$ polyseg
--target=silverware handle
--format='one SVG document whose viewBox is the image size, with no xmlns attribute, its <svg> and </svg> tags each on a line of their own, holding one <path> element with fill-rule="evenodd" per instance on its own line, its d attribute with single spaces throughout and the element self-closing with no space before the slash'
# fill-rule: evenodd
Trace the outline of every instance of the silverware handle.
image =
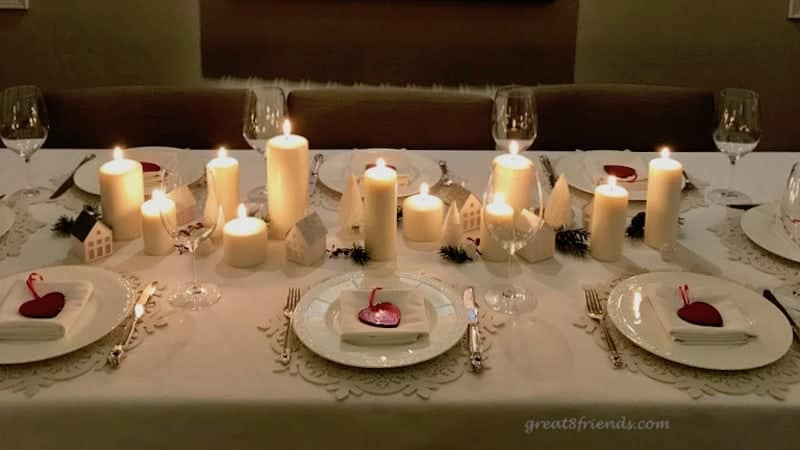
<svg viewBox="0 0 800 450">
<path fill-rule="evenodd" d="M 468 326 L 468 347 L 470 355 L 470 361 L 475 371 L 479 371 L 482 366 L 482 361 L 481 338 L 478 324 L 470 323 Z"/>
<path fill-rule="evenodd" d="M 622 360 L 615 343 L 611 336 L 611 335 L 603 318 L 598 320 L 600 327 L 604 334 L 605 339 L 607 343 L 610 358 L 612 362 L 613 366 L 617 368 L 622 367 Z"/>
<path fill-rule="evenodd" d="M 291 333 L 290 333 L 292 326 L 292 319 L 290 316 L 287 322 L 287 327 L 284 334 L 283 348 L 281 354 L 281 362 L 287 365 L 290 361 L 290 339 Z"/>
</svg>

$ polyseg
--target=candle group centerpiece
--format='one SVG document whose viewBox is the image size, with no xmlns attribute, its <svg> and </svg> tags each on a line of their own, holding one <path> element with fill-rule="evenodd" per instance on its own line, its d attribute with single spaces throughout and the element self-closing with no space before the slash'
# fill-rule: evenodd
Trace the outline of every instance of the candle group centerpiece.
<svg viewBox="0 0 800 450">
<path fill-rule="evenodd" d="M 295 223 L 306 215 L 308 204 L 309 162 L 309 142 L 303 137 L 291 133 L 291 124 L 287 119 L 283 126 L 283 135 L 271 138 L 267 143 L 267 191 L 270 219 L 270 238 L 275 239 L 284 239 L 289 231 Z"/>
<path fill-rule="evenodd" d="M 494 192 L 503 194 L 506 203 L 515 210 L 519 211 L 527 207 L 529 203 L 530 185 L 535 175 L 533 163 L 527 158 L 519 154 L 519 147 L 517 141 L 512 141 L 509 148 L 509 153 L 501 155 L 495 158 L 493 162 L 494 170 Z"/>
<path fill-rule="evenodd" d="M 144 201 L 143 170 L 141 163 L 137 161 L 124 158 L 121 150 L 118 146 L 113 153 L 113 160 L 102 165 L 99 169 L 98 177 L 100 188 L 101 204 L 103 221 L 112 229 L 114 240 L 123 241 L 135 239 L 142 235 L 142 223 L 139 209 Z"/>
<path fill-rule="evenodd" d="M 595 189 L 590 232 L 591 240 L 591 253 L 594 258 L 601 261 L 616 261 L 621 257 L 623 248 L 625 233 L 629 195 L 627 190 L 617 184 L 616 176 L 609 176 L 607 184 L 601 185 Z"/>
<path fill-rule="evenodd" d="M 444 207 L 442 200 L 434 196 L 429 194 L 429 188 L 427 183 L 422 183 L 420 187 L 420 193 L 409 197 L 403 202 L 403 233 L 406 239 L 411 241 L 430 242 L 439 240 L 442 233 L 442 226 Z"/>
<path fill-rule="evenodd" d="M 171 253 L 174 247 L 174 240 L 167 230 L 162 221 L 162 214 L 166 220 L 172 223 L 177 222 L 177 211 L 175 202 L 167 197 L 161 190 L 154 190 L 151 196 L 151 199 L 143 203 L 141 207 L 141 216 L 143 232 L 143 241 L 145 254 L 153 256 L 162 256 Z"/>
<path fill-rule="evenodd" d="M 234 158 L 228 155 L 226 148 L 220 148 L 217 157 L 209 161 L 206 167 L 208 182 L 213 184 L 209 190 L 209 196 L 213 196 L 215 203 L 212 209 L 216 211 L 218 205 L 222 207 L 225 221 L 228 221 L 236 217 L 237 207 L 239 203 L 239 162 Z M 224 224 L 217 224 L 220 226 Z"/>
<path fill-rule="evenodd" d="M 248 217 L 245 205 L 239 205 L 237 212 L 237 217 L 224 225 L 223 234 L 223 260 L 229 265 L 240 268 L 249 268 L 263 263 L 266 259 L 267 233 L 267 227 L 263 220 L 253 217 Z"/>
<path fill-rule="evenodd" d="M 645 223 L 645 243 L 652 248 L 659 250 L 666 244 L 670 244 L 676 241 L 678 232 L 681 194 L 683 183 L 683 167 L 680 162 L 671 158 L 669 149 L 665 147 L 661 151 L 661 157 L 650 160 L 649 167 Z"/>
<path fill-rule="evenodd" d="M 376 261 L 384 261 L 394 258 L 396 254 L 397 215 L 397 171 L 387 166 L 384 160 L 379 157 L 375 166 L 366 170 L 363 179 L 364 209 L 364 235 L 365 247 L 371 258 Z"/>
</svg>

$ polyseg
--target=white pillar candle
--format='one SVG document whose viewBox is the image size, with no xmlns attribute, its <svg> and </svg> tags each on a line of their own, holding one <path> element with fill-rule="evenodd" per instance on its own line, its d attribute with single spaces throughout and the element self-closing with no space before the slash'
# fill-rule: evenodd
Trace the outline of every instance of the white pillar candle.
<svg viewBox="0 0 800 450">
<path fill-rule="evenodd" d="M 627 211 L 629 196 L 628 191 L 616 183 L 616 177 L 610 176 L 607 184 L 601 185 L 596 188 L 594 194 L 592 217 L 590 232 L 591 240 L 591 253 L 594 258 L 601 261 L 616 261 L 621 257 L 623 248 L 627 216 Z"/>
<path fill-rule="evenodd" d="M 365 247 L 371 258 L 376 261 L 384 261 L 394 258 L 396 254 L 397 213 L 397 172 L 391 168 L 387 167 L 385 161 L 379 158 L 374 167 L 366 170 L 363 178 L 364 212 L 363 218 Z"/>
<path fill-rule="evenodd" d="M 143 232 L 143 241 L 145 254 L 155 256 L 161 256 L 170 254 L 174 247 L 174 239 L 169 234 L 163 224 L 161 216 L 164 215 L 165 219 L 169 223 L 177 225 L 177 209 L 174 201 L 166 197 L 162 191 L 158 190 L 154 190 L 151 196 L 151 199 L 143 203 L 141 207 L 141 216 Z"/>
<path fill-rule="evenodd" d="M 512 141 L 510 146 L 509 153 L 501 155 L 495 158 L 493 162 L 494 177 L 493 186 L 493 191 L 504 194 L 505 202 L 515 210 L 519 211 L 529 207 L 529 200 L 530 184 L 533 180 L 534 175 L 533 168 L 533 163 L 526 157 L 519 155 L 519 148 L 516 141 Z"/>
<path fill-rule="evenodd" d="M 102 165 L 98 173 L 103 221 L 112 229 L 114 240 L 119 241 L 131 240 L 140 237 L 142 232 L 142 226 L 140 208 L 144 200 L 143 175 L 142 165 L 137 161 L 123 158 L 121 148 L 115 148 L 114 153 L 114 159 Z"/>
<path fill-rule="evenodd" d="M 409 197 L 403 202 L 403 233 L 406 239 L 413 241 L 426 242 L 437 241 L 441 238 L 444 208 L 442 200 L 434 196 L 429 194 L 429 188 L 426 183 L 422 183 L 420 189 L 420 193 Z"/>
<path fill-rule="evenodd" d="M 230 266 L 241 268 L 249 268 L 263 263 L 266 259 L 267 237 L 267 227 L 263 220 L 247 216 L 245 205 L 239 205 L 237 213 L 238 217 L 225 224 L 223 231 L 223 260 Z"/>
<path fill-rule="evenodd" d="M 666 244 L 671 244 L 677 240 L 679 215 L 680 211 L 681 193 L 683 182 L 683 165 L 676 160 L 670 158 L 669 149 L 665 147 L 661 152 L 661 157 L 651 160 L 649 164 L 644 242 L 649 246 L 659 250 Z"/>
<path fill-rule="evenodd" d="M 480 230 L 480 246 L 481 258 L 488 261 L 505 261 L 509 256 L 508 252 L 503 248 L 502 244 L 493 237 L 489 230 L 489 226 L 498 227 L 509 227 L 513 226 L 514 220 L 514 211 L 512 207 L 504 201 L 504 197 L 502 193 L 495 193 L 494 197 L 492 202 L 484 206 L 483 211 Z"/>
<path fill-rule="evenodd" d="M 217 203 L 223 208 L 225 220 L 228 221 L 236 217 L 236 212 L 239 201 L 239 162 L 234 158 L 229 156 L 225 148 L 220 148 L 217 157 L 208 162 L 206 167 L 207 173 L 212 173 L 207 178 L 208 184 L 213 182 L 213 186 L 209 184 L 209 188 L 213 187 Z"/>
<path fill-rule="evenodd" d="M 267 173 L 268 203 L 270 218 L 270 238 L 275 239 L 284 239 L 294 224 L 305 216 L 308 205 L 309 161 L 309 143 L 304 137 L 291 134 L 291 123 L 286 119 L 283 130 L 284 134 L 270 139 L 267 144 Z"/>
</svg>

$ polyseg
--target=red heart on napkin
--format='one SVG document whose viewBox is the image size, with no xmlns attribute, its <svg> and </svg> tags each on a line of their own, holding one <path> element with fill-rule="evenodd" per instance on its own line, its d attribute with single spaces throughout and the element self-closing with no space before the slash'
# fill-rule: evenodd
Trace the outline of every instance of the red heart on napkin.
<svg viewBox="0 0 800 450">
<path fill-rule="evenodd" d="M 369 306 L 359 311 L 358 319 L 367 325 L 384 328 L 394 328 L 400 325 L 401 314 L 399 308 L 395 305 L 389 302 L 385 302 L 374 304 L 374 300 L 377 292 L 383 288 L 374 288 L 370 295 Z"/>
<path fill-rule="evenodd" d="M 718 310 L 713 306 L 704 302 L 693 302 L 681 307 L 678 311 L 678 316 L 685 321 L 700 326 L 719 327 L 723 327 L 723 320 Z"/>
<path fill-rule="evenodd" d="M 157 172 L 161 171 L 161 169 L 160 165 L 151 162 L 141 161 L 142 169 L 143 167 L 143 172 L 147 173 L 148 172 Z"/>
<path fill-rule="evenodd" d="M 638 176 L 635 169 L 627 166 L 619 165 L 604 165 L 603 168 L 606 173 L 613 176 L 617 177 L 620 181 L 631 182 L 635 182 Z"/>
<path fill-rule="evenodd" d="M 56 317 L 61 312 L 65 305 L 65 297 L 63 293 L 57 292 L 52 292 L 45 295 L 28 301 L 22 304 L 19 308 L 19 313 L 23 316 L 29 318 L 44 319 Z"/>
</svg>

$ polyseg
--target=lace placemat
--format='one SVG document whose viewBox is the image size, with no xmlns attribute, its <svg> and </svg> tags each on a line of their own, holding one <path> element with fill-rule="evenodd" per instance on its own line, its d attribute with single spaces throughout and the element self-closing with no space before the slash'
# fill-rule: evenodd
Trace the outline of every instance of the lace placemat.
<svg viewBox="0 0 800 450">
<path fill-rule="evenodd" d="M 15 257 L 20 255 L 21 249 L 28 240 L 30 236 L 46 225 L 35 219 L 30 212 L 29 207 L 32 203 L 39 203 L 38 199 L 26 199 L 20 190 L 9 195 L 4 203 L 14 212 L 14 223 L 8 232 L 0 238 L 0 262 L 8 257 Z"/>
<path fill-rule="evenodd" d="M 391 369 L 363 369 L 350 367 L 329 361 L 315 354 L 302 345 L 296 337 L 291 336 L 292 356 L 291 362 L 287 365 L 280 363 L 280 354 L 283 348 L 283 340 L 287 324 L 286 318 L 279 313 L 258 329 L 268 340 L 275 356 L 274 363 L 276 367 L 273 372 L 295 376 L 311 384 L 322 387 L 341 402 L 353 396 L 359 397 L 365 394 L 382 396 L 386 395 L 401 394 L 427 400 L 440 388 L 459 379 L 466 373 L 471 371 L 466 339 L 447 352 L 429 361 L 407 367 Z M 493 338 L 504 326 L 507 317 L 487 311 L 481 311 L 480 318 L 484 362 L 488 361 Z M 484 370 L 491 369 L 486 364 Z"/>
<path fill-rule="evenodd" d="M 40 389 L 49 387 L 57 383 L 70 380 L 94 371 L 107 370 L 107 358 L 110 350 L 124 338 L 132 319 L 127 319 L 116 328 L 101 339 L 79 350 L 59 357 L 32 363 L 8 365 L 0 365 L 0 390 L 7 390 L 24 393 L 28 398 L 38 393 Z M 157 329 L 165 327 L 168 323 L 168 316 L 162 312 L 160 301 L 166 285 L 159 283 L 157 291 L 146 305 L 145 314 L 136 326 L 133 337 L 126 350 L 130 350 L 138 346 L 146 336 L 154 333 Z M 131 290 L 135 293 L 135 299 L 144 287 L 142 280 L 137 275 L 121 274 Z M 124 371 L 125 361 L 123 367 L 117 370 Z M 129 354 L 128 358 L 136 357 Z"/>
<path fill-rule="evenodd" d="M 742 371 L 721 371 L 693 368 L 669 361 L 643 350 L 621 334 L 607 317 L 606 324 L 619 351 L 625 368 L 631 372 L 641 374 L 660 382 L 672 385 L 677 389 L 684 391 L 693 399 L 719 394 L 740 395 L 755 394 L 761 396 L 768 395 L 777 400 L 784 400 L 791 386 L 800 382 L 800 345 L 793 343 L 787 354 L 777 361 L 767 366 L 755 369 Z M 607 345 L 597 323 L 589 318 L 583 312 L 574 325 L 585 330 L 586 334 L 592 336 L 602 351 L 607 352 Z M 634 275 L 627 274 L 613 280 L 608 284 L 593 286 L 598 292 L 602 300 L 606 300 L 610 292 L 618 283 Z"/>
</svg>

